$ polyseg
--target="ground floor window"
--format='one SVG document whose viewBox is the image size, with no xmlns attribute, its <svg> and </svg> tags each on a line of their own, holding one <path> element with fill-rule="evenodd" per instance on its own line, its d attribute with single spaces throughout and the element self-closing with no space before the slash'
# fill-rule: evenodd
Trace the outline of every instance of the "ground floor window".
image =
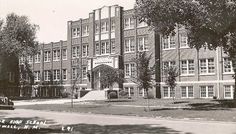
<svg viewBox="0 0 236 134">
<path fill-rule="evenodd" d="M 171 88 L 169 87 L 163 87 L 163 94 L 164 92 L 163 96 L 164 98 L 168 98 L 175 97 L 175 89 L 171 90 Z"/>
<path fill-rule="evenodd" d="M 194 97 L 193 92 L 193 86 L 182 86 L 181 89 L 181 97 L 184 98 L 193 98 Z"/>
<path fill-rule="evenodd" d="M 144 97 L 145 95 L 145 90 L 142 88 L 138 88 L 139 93 L 139 97 L 140 96 Z"/>
<path fill-rule="evenodd" d="M 134 87 L 125 87 L 124 90 L 126 92 L 128 92 L 128 96 L 130 97 L 134 96 Z"/>
<path fill-rule="evenodd" d="M 200 86 L 200 97 L 203 98 L 212 98 L 214 95 L 214 90 L 213 86 Z"/>
<path fill-rule="evenodd" d="M 225 85 L 224 88 L 224 98 L 229 99 L 233 99 L 234 86 L 232 85 Z"/>
</svg>

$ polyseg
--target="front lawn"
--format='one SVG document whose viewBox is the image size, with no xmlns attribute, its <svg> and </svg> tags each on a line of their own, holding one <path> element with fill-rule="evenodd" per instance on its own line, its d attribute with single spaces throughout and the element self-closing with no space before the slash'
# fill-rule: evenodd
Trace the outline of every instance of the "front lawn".
<svg viewBox="0 0 236 134">
<path fill-rule="evenodd" d="M 19 106 L 15 108 L 42 110 L 54 111 L 67 112 L 90 113 L 100 114 L 119 115 L 135 116 L 152 117 L 172 118 L 181 119 L 207 120 L 218 121 L 231 121 L 236 122 L 236 108 L 230 108 L 226 107 L 217 101 L 213 100 L 203 100 L 199 99 L 189 100 L 175 100 L 153 99 L 149 100 L 150 108 L 150 112 L 146 106 L 148 100 L 142 99 L 138 100 L 122 101 L 90 101 L 85 103 L 83 102 L 79 102 L 75 103 L 72 109 L 70 104 L 49 104 L 39 105 Z"/>
</svg>

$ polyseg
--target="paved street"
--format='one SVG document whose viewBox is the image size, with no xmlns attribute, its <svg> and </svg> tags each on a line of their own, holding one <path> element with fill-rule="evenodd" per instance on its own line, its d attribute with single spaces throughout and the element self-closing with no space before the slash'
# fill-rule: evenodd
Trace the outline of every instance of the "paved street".
<svg viewBox="0 0 236 134">
<path fill-rule="evenodd" d="M 236 123 L 212 122 L 200 121 L 178 120 L 169 119 L 151 118 L 125 116 L 104 115 L 88 114 L 69 113 L 63 112 L 40 111 L 21 109 L 17 109 L 13 110 L 4 110 L 0 112 L 1 119 L 5 118 L 18 119 L 18 118 L 23 119 L 27 119 L 47 120 L 47 126 L 52 125 L 68 126 L 76 127 L 73 131 L 76 129 L 82 129 L 85 133 L 91 131 L 89 132 L 99 133 L 103 132 L 104 133 L 161 133 L 167 134 L 171 133 L 184 134 L 236 134 Z"/>
</svg>

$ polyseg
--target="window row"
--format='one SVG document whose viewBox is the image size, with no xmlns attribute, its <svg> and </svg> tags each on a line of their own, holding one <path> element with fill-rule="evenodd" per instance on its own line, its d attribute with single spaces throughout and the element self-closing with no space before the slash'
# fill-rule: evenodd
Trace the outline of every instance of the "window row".
<svg viewBox="0 0 236 134">
<path fill-rule="evenodd" d="M 131 52 L 135 52 L 136 47 L 134 38 L 126 38 L 124 41 L 124 52 L 126 53 Z M 148 51 L 148 39 L 145 35 L 145 37 L 141 37 L 137 38 L 138 50 L 139 51 Z"/>
<path fill-rule="evenodd" d="M 163 37 L 162 42 L 163 40 L 163 48 L 164 50 L 171 49 L 175 49 L 176 47 L 176 36 L 166 36 L 168 37 Z M 180 34 L 180 48 L 188 48 L 188 38 L 186 34 Z"/>
<path fill-rule="evenodd" d="M 215 97 L 214 87 L 215 86 L 200 86 L 200 98 L 213 98 L 214 95 Z M 194 98 L 194 91 L 193 86 L 181 86 L 180 88 L 181 94 L 181 98 Z M 175 97 L 175 89 L 171 90 L 171 88 L 169 87 L 163 87 L 163 96 L 164 98 L 168 98 Z"/>
<path fill-rule="evenodd" d="M 102 33 L 107 33 L 109 30 L 109 25 L 107 21 L 103 21 L 103 22 L 100 23 L 102 24 L 96 23 L 95 26 L 95 34 L 99 34 L 101 30 L 101 34 Z M 111 25 L 110 23 L 111 27 L 110 28 L 111 32 L 114 32 L 115 30 L 115 21 L 113 20 L 111 20 Z M 100 28 L 101 26 L 101 29 Z"/>
<path fill-rule="evenodd" d="M 130 29 L 134 29 L 135 27 L 135 19 L 132 17 L 128 18 L 124 18 L 124 28 L 125 30 Z M 148 26 L 147 23 L 143 22 L 144 21 L 140 22 L 138 20 L 137 24 L 137 28 L 144 27 Z"/>
<path fill-rule="evenodd" d="M 82 69 L 82 75 L 80 75 L 80 69 L 78 68 L 72 68 L 72 78 L 73 80 L 77 80 L 81 77 L 83 79 L 87 79 L 87 67 L 83 66 Z"/>
<path fill-rule="evenodd" d="M 60 80 L 61 74 L 60 70 L 58 69 L 56 70 L 51 70 L 53 71 L 49 70 L 44 70 L 44 81 L 49 81 L 53 80 L 56 81 Z M 34 71 L 34 80 L 36 81 L 40 81 L 41 79 L 41 75 L 40 71 Z M 63 80 L 67 80 L 67 69 L 62 69 L 62 78 Z"/>
<path fill-rule="evenodd" d="M 73 28 L 72 31 L 72 36 L 73 38 L 80 37 L 81 35 L 80 36 L 81 32 L 81 30 L 78 26 L 77 28 Z M 83 26 L 82 29 L 82 36 L 84 36 L 88 36 L 89 34 L 89 26 L 87 25 L 85 26 Z"/>
<path fill-rule="evenodd" d="M 95 55 L 106 55 L 111 53 L 115 53 L 115 41 L 111 41 L 109 44 L 109 41 L 102 41 L 101 44 L 98 42 L 95 43 Z"/>
</svg>

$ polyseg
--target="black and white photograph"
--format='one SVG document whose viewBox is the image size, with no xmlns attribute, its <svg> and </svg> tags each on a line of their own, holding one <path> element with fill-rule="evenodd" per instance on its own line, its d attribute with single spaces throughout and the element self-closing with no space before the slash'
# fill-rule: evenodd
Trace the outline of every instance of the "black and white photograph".
<svg viewBox="0 0 236 134">
<path fill-rule="evenodd" d="M 236 0 L 0 0 L 0 134 L 236 134 Z"/>
</svg>

